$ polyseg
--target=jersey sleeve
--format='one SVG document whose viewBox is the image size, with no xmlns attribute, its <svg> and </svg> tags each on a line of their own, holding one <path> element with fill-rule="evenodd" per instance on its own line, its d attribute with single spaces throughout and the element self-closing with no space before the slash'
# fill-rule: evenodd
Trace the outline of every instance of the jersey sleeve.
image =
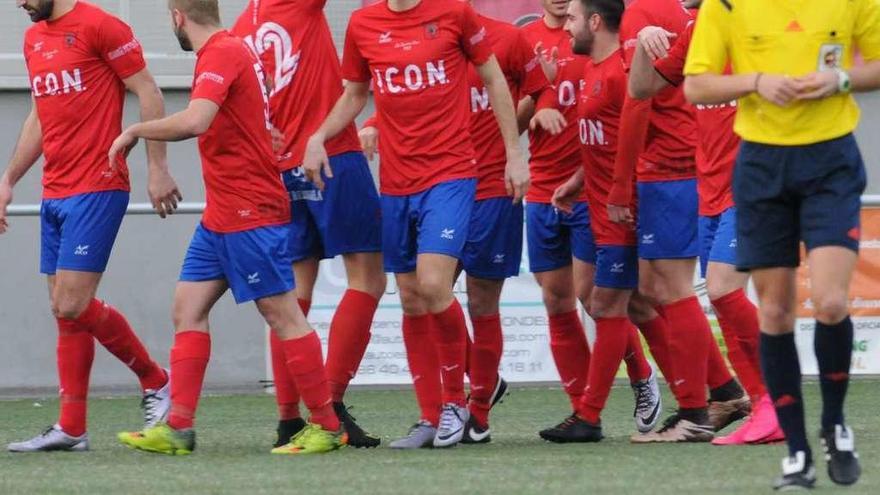
<svg viewBox="0 0 880 495">
<path fill-rule="evenodd" d="M 562 110 L 561 106 L 558 102 L 558 88 L 553 85 L 547 85 L 540 93 L 535 104 L 535 110 L 536 112 L 543 109 L 553 109 Z"/>
<path fill-rule="evenodd" d="M 674 86 L 679 86 L 684 80 L 684 73 L 683 71 L 692 34 L 694 24 L 691 23 L 681 37 L 675 40 L 668 53 L 667 57 L 657 60 L 654 65 L 655 70 L 668 82 Z"/>
<path fill-rule="evenodd" d="M 618 36 L 620 41 L 625 68 L 628 70 L 634 56 L 638 41 L 638 34 L 642 29 L 650 24 L 644 12 L 639 9 L 627 9 L 622 19 Z"/>
<path fill-rule="evenodd" d="M 376 115 L 374 114 L 369 117 L 365 120 L 361 126 L 361 130 L 362 129 L 370 127 L 378 128 L 378 119 Z"/>
<path fill-rule="evenodd" d="M 350 21 L 346 31 L 343 54 L 342 65 L 342 75 L 343 79 L 355 82 L 367 82 L 371 79 L 369 64 L 362 54 L 356 40 L 356 27 L 355 20 L 353 17 Z"/>
<path fill-rule="evenodd" d="M 230 88 L 236 79 L 240 71 L 241 64 L 230 63 L 229 56 L 217 50 L 211 50 L 201 56 L 198 62 L 191 96 L 191 100 L 202 99 L 210 100 L 219 106 L 223 105 L 229 93 Z"/>
<path fill-rule="evenodd" d="M 120 79 L 125 79 L 137 73 L 146 68 L 142 47 L 129 26 L 118 18 L 108 15 L 100 24 L 97 36 L 97 46 L 100 51 L 100 57 L 107 63 Z"/>
<path fill-rule="evenodd" d="M 880 59 L 880 4 L 875 0 L 862 0 L 859 5 L 860 10 L 856 17 L 856 25 L 854 35 L 854 41 L 863 59 L 868 61 Z"/>
<path fill-rule="evenodd" d="M 704 73 L 722 74 L 727 66 L 730 41 L 729 27 L 732 21 L 732 7 L 731 0 L 707 0 L 702 6 L 693 33 L 684 69 L 684 75 L 696 75 Z"/>
<path fill-rule="evenodd" d="M 545 75 L 537 55 L 534 52 L 524 33 L 518 31 L 512 52 L 512 58 L 514 62 L 514 66 L 519 68 L 517 75 L 521 96 L 535 96 L 547 88 L 550 84 Z"/>
<path fill-rule="evenodd" d="M 459 18 L 461 36 L 460 43 L 462 50 L 469 61 L 478 66 L 485 64 L 493 54 L 493 52 L 487 34 L 487 30 L 482 24 L 473 8 L 466 4 L 462 4 L 460 19 Z"/>
</svg>

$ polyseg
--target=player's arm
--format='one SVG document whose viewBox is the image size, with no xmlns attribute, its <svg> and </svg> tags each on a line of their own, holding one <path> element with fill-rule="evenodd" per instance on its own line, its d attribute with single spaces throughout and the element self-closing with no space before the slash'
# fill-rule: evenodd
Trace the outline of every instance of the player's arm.
<svg viewBox="0 0 880 495">
<path fill-rule="evenodd" d="M 584 187 L 584 177 L 585 173 L 583 167 L 578 167 L 575 173 L 563 184 L 556 188 L 550 201 L 554 207 L 564 212 L 569 214 L 573 212 L 573 206 Z"/>
<path fill-rule="evenodd" d="M 177 185 L 169 172 L 167 160 L 167 144 L 162 141 L 146 141 L 146 150 L 148 169 L 148 193 L 150 200 L 160 217 L 165 218 L 167 214 L 172 214 L 182 197 Z M 127 89 L 138 97 L 140 105 L 140 117 L 142 122 L 160 119 L 165 116 L 164 102 L 162 93 L 148 69 L 144 69 L 123 80 Z"/>
<path fill-rule="evenodd" d="M 358 132 L 358 136 L 363 150 L 368 160 L 372 162 L 378 151 L 378 138 L 379 134 L 378 127 L 377 118 L 374 114 L 364 122 Z"/>
<path fill-rule="evenodd" d="M 340 133 L 353 122 L 367 104 L 369 93 L 369 82 L 346 81 L 344 92 L 319 128 L 308 140 L 303 163 L 303 168 L 308 180 L 312 182 L 318 189 L 323 190 L 324 184 L 321 175 L 322 170 L 329 177 L 333 177 L 325 147 L 325 142 Z"/>
<path fill-rule="evenodd" d="M 519 129 L 511 95 L 509 87 L 495 56 L 493 55 L 484 63 L 475 67 L 486 87 L 490 102 L 504 140 L 507 158 L 505 181 L 508 194 L 513 196 L 515 203 L 521 201 L 525 194 L 529 184 L 529 172 L 519 144 Z"/>
<path fill-rule="evenodd" d="M 7 168 L 0 178 L 0 234 L 5 233 L 8 228 L 7 213 L 7 206 L 13 201 L 13 188 L 22 177 L 26 174 L 39 158 L 42 153 L 42 137 L 41 126 L 36 111 L 35 103 L 32 98 L 32 107 L 22 126 L 22 130 Z"/>
<path fill-rule="evenodd" d="M 670 82 L 661 75 L 655 67 L 655 62 L 668 56 L 670 48 L 670 40 L 677 35 L 657 26 L 647 26 L 639 32 L 638 41 L 630 68 L 630 74 L 628 82 L 628 92 L 631 97 L 638 99 L 650 98 L 668 86 Z"/>
</svg>

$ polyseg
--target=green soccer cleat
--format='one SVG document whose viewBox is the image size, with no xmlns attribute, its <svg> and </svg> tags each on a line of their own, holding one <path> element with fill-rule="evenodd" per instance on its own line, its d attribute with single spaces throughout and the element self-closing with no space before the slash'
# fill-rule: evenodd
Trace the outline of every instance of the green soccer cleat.
<svg viewBox="0 0 880 495">
<path fill-rule="evenodd" d="M 342 428 L 337 432 L 333 432 L 326 430 L 315 424 L 310 423 L 292 438 L 288 444 L 272 449 L 271 454 L 288 455 L 295 455 L 324 453 L 336 450 L 344 446 L 347 441 L 347 436 Z"/>
<path fill-rule="evenodd" d="M 134 449 L 148 452 L 172 455 L 190 455 L 195 448 L 195 433 L 193 429 L 175 430 L 163 422 L 156 426 L 139 432 L 121 432 L 116 436 L 122 444 Z"/>
</svg>

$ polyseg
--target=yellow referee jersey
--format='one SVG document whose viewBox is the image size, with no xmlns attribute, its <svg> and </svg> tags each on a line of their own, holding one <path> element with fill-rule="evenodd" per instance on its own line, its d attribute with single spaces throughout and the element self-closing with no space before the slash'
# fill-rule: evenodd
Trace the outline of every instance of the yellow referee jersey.
<svg viewBox="0 0 880 495">
<path fill-rule="evenodd" d="M 687 76 L 708 73 L 722 74 L 729 60 L 735 74 L 762 73 L 799 77 L 815 71 L 851 68 L 856 49 L 864 60 L 880 60 L 880 0 L 705 0 L 701 7 L 684 71 Z M 858 124 L 859 109 L 851 94 L 839 94 L 820 100 L 793 102 L 784 107 L 777 106 L 752 93 L 738 102 L 735 130 L 746 141 L 778 145 L 805 145 L 833 139 L 851 133 Z"/>
</svg>

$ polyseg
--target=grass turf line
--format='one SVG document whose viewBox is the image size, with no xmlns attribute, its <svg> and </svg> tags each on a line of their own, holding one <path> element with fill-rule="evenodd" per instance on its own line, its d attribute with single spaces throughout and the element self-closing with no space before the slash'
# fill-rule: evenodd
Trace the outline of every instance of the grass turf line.
<svg viewBox="0 0 880 495">
<path fill-rule="evenodd" d="M 606 439 L 597 445 L 555 445 L 540 441 L 535 432 L 562 420 L 570 411 L 562 390 L 546 388 L 516 389 L 492 414 L 493 443 L 483 446 L 460 446 L 448 450 L 394 451 L 385 447 L 390 440 L 402 436 L 418 414 L 410 391 L 352 391 L 347 398 L 361 426 L 383 437 L 383 448 L 368 450 L 347 449 L 326 455 L 294 457 L 268 455 L 275 427 L 274 399 L 265 395 L 205 397 L 200 404 L 195 455 L 185 457 L 169 457 L 131 451 L 116 443 L 115 432 L 138 427 L 140 419 L 137 398 L 92 399 L 89 418 L 92 449 L 90 453 L 0 454 L 0 494 L 160 494 L 326 493 L 365 494 L 407 493 L 422 494 L 601 494 L 770 493 L 769 483 L 779 472 L 779 462 L 785 451 L 783 446 L 714 447 L 706 444 L 633 446 L 627 441 L 634 428 L 631 417 L 633 402 L 629 388 L 616 386 L 603 417 Z M 815 435 L 820 401 L 817 383 L 804 384 L 810 432 L 819 474 L 819 493 L 880 493 L 880 426 L 876 414 L 880 381 L 859 380 L 851 383 L 846 419 L 854 427 L 865 473 L 859 485 L 850 489 L 832 488 Z M 55 419 L 57 400 L 22 400 L 0 402 L 0 444 L 28 438 Z M 673 405 L 670 395 L 664 394 L 664 405 Z"/>
</svg>

